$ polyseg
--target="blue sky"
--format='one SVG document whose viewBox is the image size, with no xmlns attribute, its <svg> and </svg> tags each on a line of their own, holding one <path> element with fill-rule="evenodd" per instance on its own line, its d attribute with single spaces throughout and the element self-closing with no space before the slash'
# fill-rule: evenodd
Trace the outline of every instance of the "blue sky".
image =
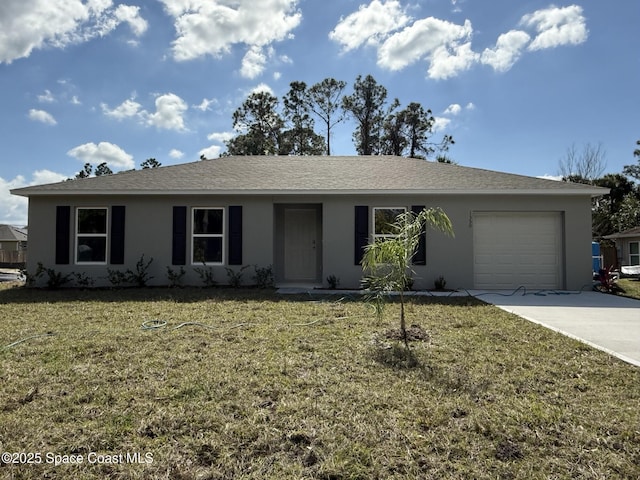
<svg viewBox="0 0 640 480">
<path fill-rule="evenodd" d="M 416 100 L 438 117 L 436 138 L 450 133 L 456 141 L 448 155 L 461 165 L 535 176 L 558 175 L 558 163 L 571 145 L 600 144 L 606 152 L 607 172 L 620 173 L 624 165 L 636 163 L 632 153 L 640 136 L 638 86 L 640 82 L 640 2 L 588 0 L 562 3 L 544 1 L 408 0 L 147 0 L 2 0 L 0 11 L 0 222 L 21 225 L 27 222 L 27 200 L 9 194 L 9 189 L 73 177 L 87 161 L 95 165 L 106 161 L 114 172 L 138 167 L 150 156 L 165 165 L 195 161 L 203 154 L 212 159 L 225 149 L 223 141 L 233 135 L 232 114 L 253 90 L 266 88 L 279 98 L 288 91 L 290 82 L 301 80 L 310 85 L 328 77 L 346 81 L 349 94 L 356 76 L 370 74 L 388 90 L 389 100 L 398 97 L 403 106 Z M 333 154 L 354 154 L 351 122 L 337 126 L 331 145 Z"/>
</svg>

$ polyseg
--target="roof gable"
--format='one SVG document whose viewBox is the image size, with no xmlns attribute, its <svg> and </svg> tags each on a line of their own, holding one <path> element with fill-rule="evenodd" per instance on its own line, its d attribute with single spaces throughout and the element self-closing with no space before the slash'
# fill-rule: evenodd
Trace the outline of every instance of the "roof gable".
<svg viewBox="0 0 640 480">
<path fill-rule="evenodd" d="M 389 156 L 232 156 L 171 166 L 125 172 L 111 175 L 66 181 L 53 184 L 28 187 L 12 190 L 14 194 L 26 196 L 60 194 L 190 194 L 218 194 L 229 193 L 262 194 L 318 193 L 329 194 L 399 193 L 453 193 L 457 194 L 480 193 L 506 194 L 511 193 L 546 193 L 596 195 L 607 193 L 606 189 L 578 184 L 569 183 L 408 158 Z"/>
</svg>

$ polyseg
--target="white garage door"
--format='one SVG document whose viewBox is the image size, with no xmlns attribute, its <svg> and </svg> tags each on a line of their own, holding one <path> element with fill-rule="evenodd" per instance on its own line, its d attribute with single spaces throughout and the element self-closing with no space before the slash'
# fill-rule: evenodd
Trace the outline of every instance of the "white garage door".
<svg viewBox="0 0 640 480">
<path fill-rule="evenodd" d="M 474 288 L 479 289 L 514 289 L 523 285 L 528 289 L 558 289 L 563 287 L 563 262 L 562 215 L 558 212 L 476 212 L 473 217 L 474 251 Z"/>
</svg>

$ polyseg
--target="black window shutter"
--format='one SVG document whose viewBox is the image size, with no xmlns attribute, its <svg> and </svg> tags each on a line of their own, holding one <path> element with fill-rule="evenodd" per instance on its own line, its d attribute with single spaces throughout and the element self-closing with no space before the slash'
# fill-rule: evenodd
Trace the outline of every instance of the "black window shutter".
<svg viewBox="0 0 640 480">
<path fill-rule="evenodd" d="M 363 257 L 365 247 L 369 244 L 369 210 L 368 206 L 355 206 L 355 215 L 354 250 L 354 264 L 359 265 Z"/>
<path fill-rule="evenodd" d="M 426 265 L 426 233 L 423 233 L 420 238 L 418 245 L 414 254 L 412 258 L 412 263 L 415 265 Z M 412 212 L 417 215 L 426 207 L 421 205 L 419 206 L 412 206 L 411 209 Z"/>
<path fill-rule="evenodd" d="M 242 206 L 228 206 L 228 213 L 229 216 L 228 221 L 228 265 L 241 265 L 243 260 L 242 255 Z"/>
<path fill-rule="evenodd" d="M 56 226 L 55 249 L 55 263 L 61 265 L 70 263 L 70 249 L 71 233 L 70 235 L 71 210 L 71 206 L 56 206 Z"/>
<path fill-rule="evenodd" d="M 187 232 L 187 207 L 183 206 L 173 206 L 173 229 L 172 252 L 172 265 L 186 265 Z"/>
<path fill-rule="evenodd" d="M 110 264 L 124 264 L 125 232 L 125 206 L 113 206 L 111 209 L 111 243 Z"/>
</svg>

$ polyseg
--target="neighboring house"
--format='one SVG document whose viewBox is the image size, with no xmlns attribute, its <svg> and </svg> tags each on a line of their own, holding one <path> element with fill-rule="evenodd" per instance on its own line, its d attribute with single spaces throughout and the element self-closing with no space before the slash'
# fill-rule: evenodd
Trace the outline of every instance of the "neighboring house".
<svg viewBox="0 0 640 480">
<path fill-rule="evenodd" d="M 4 224 L 0 226 L 0 265 L 7 266 L 20 266 L 24 265 L 27 247 L 27 229 Z"/>
<path fill-rule="evenodd" d="M 621 269 L 624 274 L 626 269 L 629 274 L 633 274 L 637 275 L 640 271 L 640 226 L 638 226 L 618 233 L 606 236 L 603 238 L 615 241 L 616 246 L 618 261 Z M 628 269 L 626 267 L 637 267 L 634 269 Z"/>
<path fill-rule="evenodd" d="M 326 277 L 335 275 L 343 288 L 359 288 L 362 274 L 360 263 L 364 246 L 385 233 L 385 224 L 400 212 L 440 206 L 454 223 L 455 239 L 429 230 L 414 257 L 414 289 L 434 288 L 434 279 L 443 276 L 450 288 L 511 289 L 522 285 L 532 289 L 579 289 L 591 282 L 591 197 L 608 193 L 606 189 L 420 160 L 386 156 L 316 156 L 292 157 L 247 156 L 229 157 L 16 189 L 11 193 L 29 197 L 30 250 L 27 270 L 33 273 L 38 262 L 59 272 L 81 272 L 106 285 L 107 270 L 134 270 L 142 255 L 153 261 L 148 272 L 155 277 L 148 284 L 168 284 L 167 266 L 176 272 L 185 268 L 184 284 L 203 284 L 195 270 L 205 264 L 214 267 L 215 279 L 221 284 L 227 283 L 226 267 L 237 270 L 243 265 L 272 266 L 277 285 L 327 286 Z M 244 278 L 249 280 L 254 271 L 246 270 Z"/>
<path fill-rule="evenodd" d="M 7 251 L 25 251 L 27 247 L 27 228 L 20 228 L 9 225 L 2 224 L 0 227 L 0 250 Z"/>
</svg>

